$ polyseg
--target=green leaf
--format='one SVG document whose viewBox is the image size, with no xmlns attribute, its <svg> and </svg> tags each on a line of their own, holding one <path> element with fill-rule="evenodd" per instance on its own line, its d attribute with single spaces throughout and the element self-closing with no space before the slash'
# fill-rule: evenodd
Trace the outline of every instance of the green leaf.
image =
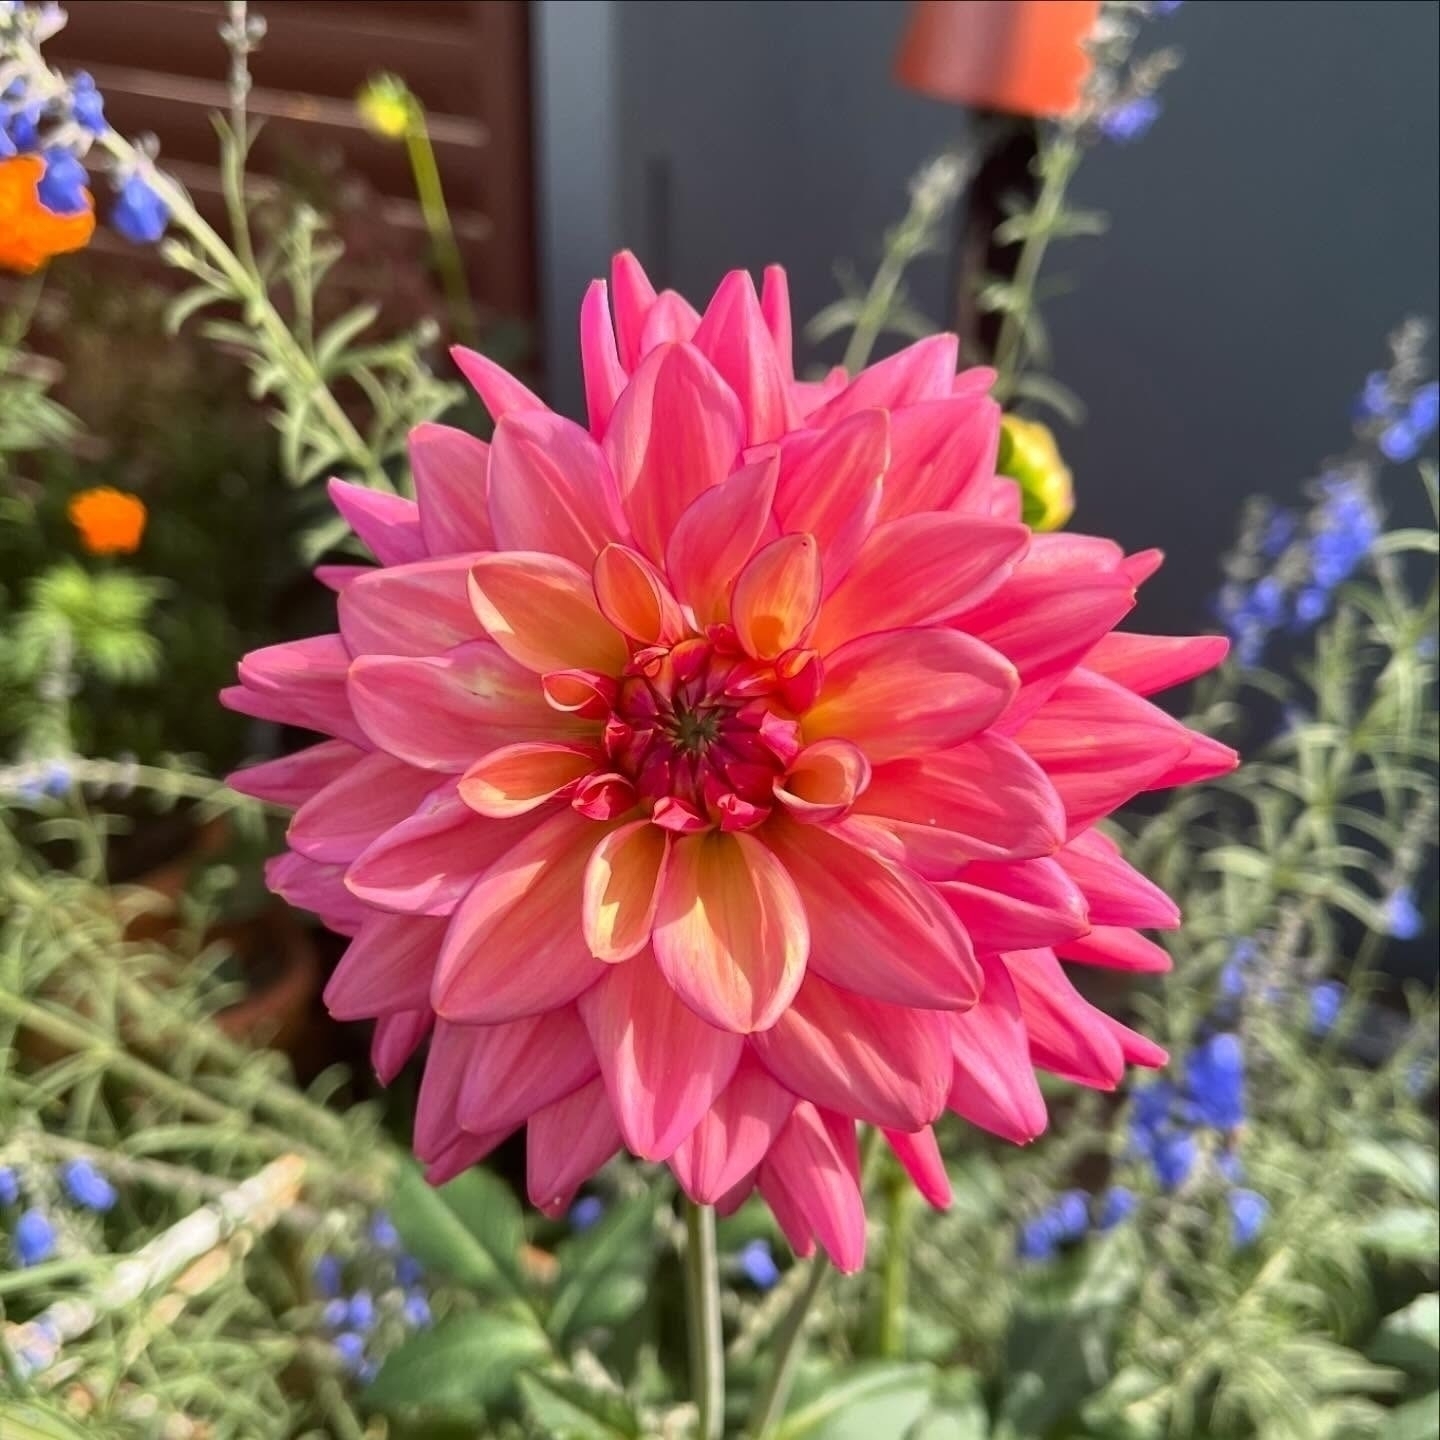
<svg viewBox="0 0 1440 1440">
<path fill-rule="evenodd" d="M 1440 1190 L 1440 1159 L 1434 1151 L 1414 1141 L 1400 1139 L 1388 1141 L 1362 1139 L 1352 1145 L 1350 1155 L 1352 1163 L 1369 1174 L 1389 1181 L 1419 1201 L 1434 1203 L 1434 1198 Z"/>
<path fill-rule="evenodd" d="M 775 1433 L 775 1440 L 901 1440 L 929 1407 L 936 1375 L 930 1365 L 881 1362 L 856 1364 L 830 1373 L 798 1390 L 796 1400 Z"/>
<path fill-rule="evenodd" d="M 1412 551 L 1434 554 L 1440 551 L 1440 534 L 1434 531 L 1416 528 L 1400 528 L 1382 535 L 1374 544 L 1373 553 L 1381 556 Z"/>
<path fill-rule="evenodd" d="M 1398 1407 L 1388 1414 L 1377 1435 L 1377 1440 L 1435 1440 L 1440 1434 L 1440 1389 Z"/>
<path fill-rule="evenodd" d="M 1418 1297 L 1409 1305 L 1386 1317 L 1368 1351 L 1369 1357 L 1377 1363 L 1396 1367 L 1414 1376 L 1440 1382 L 1440 1294 L 1431 1293 Z"/>
<path fill-rule="evenodd" d="M 642 1433 L 639 1419 L 629 1401 L 620 1392 L 592 1389 L 570 1375 L 539 1371 L 518 1376 L 519 1388 L 528 1414 L 548 1440 L 636 1440 Z"/>
<path fill-rule="evenodd" d="M 905 1440 L 986 1440 L 990 1433 L 990 1422 L 979 1379 L 973 1372 L 952 1370 L 939 1376 L 931 1408 L 908 1432 Z"/>
<path fill-rule="evenodd" d="M 62 1412 L 45 1405 L 24 1401 L 7 1401 L 0 1405 L 0 1436 L 5 1440 L 103 1440 L 101 1433 L 88 1427 L 83 1428 Z"/>
<path fill-rule="evenodd" d="M 615 1289 L 615 1276 L 641 1279 L 647 1276 L 653 1260 L 651 1233 L 660 1191 L 658 1187 L 611 1209 L 598 1224 L 561 1244 L 556 1253 L 559 1275 L 547 1324 L 548 1331 L 560 1341 L 593 1327 L 616 1323 L 607 1317 L 618 1308 L 617 1294 L 630 1300 L 636 1297 L 635 1287 Z"/>
<path fill-rule="evenodd" d="M 437 1269 L 459 1283 L 491 1293 L 519 1294 L 524 1290 L 518 1255 L 524 1238 L 521 1208 L 506 1184 L 485 1169 L 473 1168 L 441 1188 L 430 1187 L 414 1164 L 407 1163 L 397 1169 L 388 1209 L 408 1249 L 427 1266 Z"/>
<path fill-rule="evenodd" d="M 1085 423 L 1086 411 L 1084 404 L 1072 390 L 1053 378 L 1035 373 L 1025 373 L 1016 379 L 1013 389 L 1014 396 L 1019 399 L 1028 399 L 1052 409 L 1071 425 L 1078 425 Z"/>
<path fill-rule="evenodd" d="M 315 351 L 315 362 L 322 374 L 328 374 L 334 364 L 351 342 L 374 323 L 380 312 L 380 305 L 367 303 L 355 307 L 337 320 L 325 330 L 316 342 Z"/>
<path fill-rule="evenodd" d="M 1404 1261 L 1433 1261 L 1440 1248 L 1440 1219 L 1434 1211 L 1413 1207 L 1392 1207 L 1381 1212 L 1360 1229 L 1359 1236 L 1362 1243 L 1392 1259 Z"/>
<path fill-rule="evenodd" d="M 552 1354 L 545 1336 L 523 1320 L 498 1312 L 474 1312 L 450 1317 L 432 1329 L 413 1335 L 387 1357 L 378 1375 L 365 1392 L 367 1401 L 376 1408 L 391 1411 L 415 1408 L 460 1411 L 478 1410 L 508 1395 L 519 1370 L 545 1362 Z"/>
</svg>

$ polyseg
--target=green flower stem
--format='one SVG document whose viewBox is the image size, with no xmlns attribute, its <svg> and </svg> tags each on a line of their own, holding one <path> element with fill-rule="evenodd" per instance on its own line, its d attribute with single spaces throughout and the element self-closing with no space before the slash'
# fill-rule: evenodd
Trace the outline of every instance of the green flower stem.
<svg viewBox="0 0 1440 1440">
<path fill-rule="evenodd" d="M 1078 165 L 1083 150 L 1072 132 L 1062 130 L 1044 149 L 1040 158 L 1042 185 L 1016 267 L 1013 283 L 1015 299 L 1004 313 L 993 363 L 998 375 L 993 393 L 1002 406 L 1013 399 L 1026 358 L 1026 344 L 1036 300 L 1036 286 L 1045 255 L 1063 207 L 1066 188 Z"/>
<path fill-rule="evenodd" d="M 0 1273 L 0 1297 L 34 1287 L 45 1287 L 59 1281 L 94 1272 L 99 1268 L 93 1255 L 82 1255 L 62 1258 Z"/>
<path fill-rule="evenodd" d="M 685 1252 L 686 1299 L 689 1322 L 689 1343 L 693 1397 L 699 1412 L 697 1440 L 720 1440 L 724 1427 L 724 1357 L 721 1329 L 719 1282 L 714 1208 L 695 1204 L 687 1199 L 684 1203 L 686 1237 Z"/>
<path fill-rule="evenodd" d="M 887 1219 L 885 1250 L 882 1263 L 880 1307 L 877 1330 L 878 1353 L 885 1358 L 901 1358 L 905 1350 L 905 1309 L 907 1301 L 909 1269 L 909 1245 L 912 1227 L 914 1190 L 908 1176 L 899 1164 L 892 1161 L 886 1165 L 884 1180 L 884 1202 Z"/>
<path fill-rule="evenodd" d="M 405 136 L 406 146 L 422 214 L 434 248 L 436 261 L 446 293 L 452 320 L 461 338 L 473 346 L 478 340 L 478 325 L 471 299 L 463 261 L 445 200 L 439 169 L 424 117 L 417 104 Z"/>
<path fill-rule="evenodd" d="M 772 1369 L 765 1385 L 756 1396 L 746 1433 L 750 1440 L 769 1440 L 776 1432 L 785 1411 L 799 1362 L 804 1352 L 803 1342 L 807 1319 L 832 1270 L 828 1260 L 818 1254 L 811 1260 L 805 1285 L 788 1313 L 776 1339 Z"/>
</svg>

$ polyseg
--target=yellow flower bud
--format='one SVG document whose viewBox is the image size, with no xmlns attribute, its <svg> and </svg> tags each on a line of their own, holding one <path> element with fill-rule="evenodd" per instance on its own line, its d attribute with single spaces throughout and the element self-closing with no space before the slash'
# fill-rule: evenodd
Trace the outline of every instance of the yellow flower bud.
<svg viewBox="0 0 1440 1440">
<path fill-rule="evenodd" d="M 406 137 L 414 125 L 419 109 L 418 102 L 399 76 L 383 74 L 371 78 L 359 92 L 356 101 L 358 113 L 369 130 L 383 138 L 398 140 Z"/>
<path fill-rule="evenodd" d="M 1043 423 L 1008 414 L 1003 417 L 996 472 L 1016 481 L 1022 492 L 1022 520 L 1037 531 L 1053 531 L 1063 527 L 1074 512 L 1073 476 L 1062 460 L 1053 432 Z"/>
</svg>

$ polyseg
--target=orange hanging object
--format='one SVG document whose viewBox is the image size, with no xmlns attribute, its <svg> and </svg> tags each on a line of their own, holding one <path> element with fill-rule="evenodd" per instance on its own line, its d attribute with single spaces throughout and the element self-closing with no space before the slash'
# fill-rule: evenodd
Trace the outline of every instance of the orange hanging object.
<svg viewBox="0 0 1440 1440">
<path fill-rule="evenodd" d="M 894 65 L 896 79 L 905 87 L 931 97 L 980 109 L 1047 117 L 1066 115 L 1079 104 L 1092 64 L 1082 45 L 1098 18 L 1100 0 L 916 0 Z"/>
<path fill-rule="evenodd" d="M 44 172 L 44 162 L 37 156 L 25 155 L 0 160 L 0 268 L 25 273 L 33 272 L 54 256 L 83 248 L 89 242 L 95 227 L 92 202 L 86 191 L 86 209 L 72 215 L 60 215 L 44 206 L 39 199 L 38 186 Z"/>
</svg>

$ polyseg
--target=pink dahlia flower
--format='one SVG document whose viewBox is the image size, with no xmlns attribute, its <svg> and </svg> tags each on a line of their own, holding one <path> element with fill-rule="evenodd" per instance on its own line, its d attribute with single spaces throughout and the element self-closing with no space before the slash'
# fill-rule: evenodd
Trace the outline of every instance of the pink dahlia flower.
<svg viewBox="0 0 1440 1440">
<path fill-rule="evenodd" d="M 702 317 L 623 254 L 580 312 L 589 427 L 564 419 L 481 355 L 456 355 L 497 422 L 491 444 L 436 424 L 411 436 L 416 503 L 332 481 L 335 503 L 380 564 L 326 573 L 339 595 L 339 632 L 251 653 L 224 699 L 236 710 L 331 737 L 232 778 L 240 791 L 298 808 L 270 884 L 352 941 L 325 994 L 337 1018 L 375 1018 L 374 1063 L 386 1080 L 429 1035 L 414 1147 L 439 1183 L 526 1126 L 530 1198 L 552 1214 L 619 1148 L 668 1166 L 694 1201 L 732 1208 L 758 1187 L 799 1254 L 821 1245 L 845 1271 L 862 1264 L 865 1228 L 857 1165 L 857 1122 L 878 1127 L 928 1200 L 945 1205 L 949 1189 L 931 1126 L 947 1110 L 1018 1143 L 1046 1126 L 1036 1067 L 1089 1087 L 1114 1088 L 1127 1064 L 1162 1064 L 1164 1052 L 1083 1000 L 1060 962 L 1154 972 L 1168 961 L 1138 930 L 1177 924 L 1177 910 L 1093 825 L 1136 794 L 1229 770 L 1233 752 L 1189 731 L 1142 697 L 1214 666 L 1226 642 L 1113 632 L 1158 561 L 1082 535 L 1034 535 L 1018 521 L 1019 492 L 994 471 L 999 419 L 985 370 L 956 374 L 956 338 L 929 338 L 849 379 L 795 382 L 784 272 L 726 276 Z"/>
</svg>

